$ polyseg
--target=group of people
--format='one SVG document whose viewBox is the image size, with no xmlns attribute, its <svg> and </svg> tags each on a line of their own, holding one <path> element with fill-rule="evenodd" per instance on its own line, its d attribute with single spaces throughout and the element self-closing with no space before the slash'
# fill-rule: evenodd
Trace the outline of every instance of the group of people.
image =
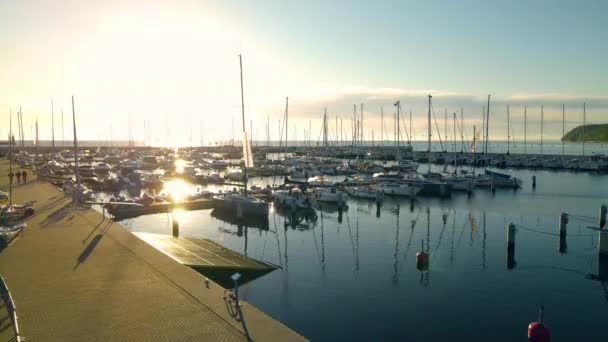
<svg viewBox="0 0 608 342">
<path fill-rule="evenodd" d="M 17 184 L 20 184 L 21 182 L 21 178 L 23 178 L 23 183 L 25 184 L 27 181 L 27 174 L 26 170 L 22 170 L 24 171 L 18 171 L 14 174 L 11 172 L 8 174 L 10 183 L 11 184 L 13 183 L 13 179 L 15 175 L 17 178 Z"/>
</svg>

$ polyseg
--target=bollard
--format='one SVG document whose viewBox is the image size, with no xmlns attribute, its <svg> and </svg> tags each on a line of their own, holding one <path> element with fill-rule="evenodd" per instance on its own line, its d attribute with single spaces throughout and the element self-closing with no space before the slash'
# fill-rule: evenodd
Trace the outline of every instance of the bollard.
<svg viewBox="0 0 608 342">
<path fill-rule="evenodd" d="M 534 190 L 536 187 L 536 176 L 534 176 L 536 175 L 532 176 L 532 186 Z"/>
<path fill-rule="evenodd" d="M 178 220 L 176 220 L 173 216 L 172 221 L 172 234 L 174 238 L 178 238 L 179 236 L 179 224 Z"/>
<path fill-rule="evenodd" d="M 515 246 L 515 240 L 516 226 L 512 223 L 510 223 L 507 228 L 507 249 L 510 250 L 514 250 Z"/>
<path fill-rule="evenodd" d="M 607 208 L 605 204 L 601 204 L 603 205 L 600 207 L 599 221 L 599 225 L 600 229 L 602 229 L 606 228 L 606 222 Z"/>
<path fill-rule="evenodd" d="M 602 229 L 600 230 L 599 231 L 599 241 L 598 246 L 599 250 L 599 254 L 604 256 L 608 256 L 608 229 Z"/>
<path fill-rule="evenodd" d="M 507 269 L 510 270 L 514 268 L 516 264 L 514 257 L 515 247 L 515 238 L 516 228 L 514 224 L 510 223 L 507 228 Z"/>
<path fill-rule="evenodd" d="M 559 232 L 560 236 L 564 236 L 568 233 L 567 232 L 568 214 L 564 213 L 561 213 L 560 215 L 559 228 Z"/>
</svg>

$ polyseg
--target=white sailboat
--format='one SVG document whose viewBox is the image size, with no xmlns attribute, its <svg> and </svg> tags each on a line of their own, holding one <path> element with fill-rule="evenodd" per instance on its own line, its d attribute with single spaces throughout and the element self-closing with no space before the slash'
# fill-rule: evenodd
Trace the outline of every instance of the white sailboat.
<svg viewBox="0 0 608 342">
<path fill-rule="evenodd" d="M 242 143 L 243 149 L 243 158 L 244 162 L 243 169 L 243 176 L 245 185 L 243 194 L 226 194 L 218 195 L 214 197 L 216 208 L 225 210 L 236 215 L 237 218 L 242 218 L 249 215 L 267 217 L 269 208 L 268 204 L 260 199 L 247 194 L 247 181 L 248 183 L 247 170 L 248 167 L 253 167 L 253 154 L 252 156 L 250 141 L 247 136 L 245 122 L 243 82 L 242 61 L 241 55 L 239 55 L 240 72 L 241 80 L 242 123 L 243 131 Z"/>
</svg>

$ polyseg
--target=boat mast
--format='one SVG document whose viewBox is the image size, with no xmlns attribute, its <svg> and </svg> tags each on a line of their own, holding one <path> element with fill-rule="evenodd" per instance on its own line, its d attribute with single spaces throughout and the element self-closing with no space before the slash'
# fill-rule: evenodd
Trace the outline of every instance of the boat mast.
<svg viewBox="0 0 608 342">
<path fill-rule="evenodd" d="M 507 105 L 507 155 L 511 154 L 510 153 L 510 111 L 508 103 Z"/>
<path fill-rule="evenodd" d="M 582 152 L 583 158 L 585 155 L 585 132 L 586 114 L 586 103 L 584 103 L 583 106 L 583 126 L 582 131 L 583 129 L 582 136 L 583 134 L 582 148 Z"/>
<path fill-rule="evenodd" d="M 52 153 L 54 156 L 55 152 L 55 148 L 54 135 L 54 109 L 53 98 L 51 101 L 52 126 Z"/>
<path fill-rule="evenodd" d="M 12 160 L 13 162 L 12 147 L 12 107 L 9 112 L 9 136 L 8 140 L 9 146 L 9 174 L 12 174 Z M 12 205 L 12 179 L 10 179 L 9 182 L 9 209 Z"/>
<path fill-rule="evenodd" d="M 461 120 L 460 124 L 461 142 L 462 144 L 461 149 L 461 153 L 465 152 L 464 151 L 464 124 L 463 113 L 463 109 L 461 106 Z"/>
<path fill-rule="evenodd" d="M 411 140 L 413 140 L 412 133 L 412 111 L 410 108 L 409 115 L 409 125 L 410 123 L 409 129 L 410 145 L 411 147 Z"/>
<path fill-rule="evenodd" d="M 444 138 L 446 142 L 445 152 L 447 152 L 448 147 L 447 146 L 447 107 L 445 107 L 444 110 Z"/>
<path fill-rule="evenodd" d="M 453 152 L 456 153 L 456 112 L 454 112 L 453 115 Z"/>
<path fill-rule="evenodd" d="M 524 154 L 527 154 L 527 106 L 524 106 Z"/>
<path fill-rule="evenodd" d="M 541 106 L 541 132 L 540 149 L 540 153 L 542 156 L 543 152 L 543 132 L 544 114 L 544 109 L 542 104 Z"/>
<path fill-rule="evenodd" d="M 242 61 L 242 57 L 239 53 L 240 76 L 241 90 L 241 98 L 242 120 L 242 125 L 243 133 L 246 134 L 245 131 L 245 123 L 244 100 L 243 77 Z M 244 157 L 244 169 L 243 167 L 244 173 L 243 171 L 245 185 L 244 190 L 244 195 L 247 196 L 247 183 L 248 179 L 247 174 L 247 162 L 248 158 L 245 154 Z M 234 119 L 233 121 L 233 134 L 234 132 Z M 234 135 L 233 137 L 233 145 L 234 143 Z M 245 135 L 245 139 L 246 141 L 246 137 Z"/>
<path fill-rule="evenodd" d="M 489 123 L 490 105 L 490 95 L 491 97 L 490 93 L 488 96 L 487 109 L 486 129 L 486 134 L 485 149 L 485 153 L 486 153 L 490 152 L 488 150 L 489 132 Z"/>
<path fill-rule="evenodd" d="M 286 97 L 285 117 L 285 129 L 286 141 L 285 145 L 286 151 L 287 153 L 288 141 L 288 97 Z"/>
<path fill-rule="evenodd" d="M 77 137 L 76 124 L 75 115 L 74 100 L 74 96 L 72 95 L 72 101 L 73 123 L 74 146 L 75 169 L 76 171 L 76 194 L 75 201 L 78 203 L 80 199 L 80 179 L 78 161 L 78 152 Z"/>
<path fill-rule="evenodd" d="M 431 121 L 431 102 L 432 96 L 430 93 L 428 96 L 428 174 L 430 177 L 431 169 L 431 140 L 432 136 Z"/>
<path fill-rule="evenodd" d="M 381 144 L 382 148 L 384 146 L 383 142 L 384 130 L 384 121 L 383 108 L 381 105 Z"/>
<path fill-rule="evenodd" d="M 61 108 L 61 115 L 62 133 L 62 146 L 63 148 L 65 144 L 65 140 L 64 123 L 63 107 L 63 105 Z"/>
<path fill-rule="evenodd" d="M 360 123 L 360 140 L 362 147 L 363 145 L 364 140 L 363 127 L 363 103 L 361 103 L 360 106 L 360 118 L 361 116 Z"/>
<path fill-rule="evenodd" d="M 395 159 L 397 163 L 397 170 L 399 174 L 400 172 L 400 162 L 401 158 L 400 153 L 400 129 L 399 125 L 400 117 L 400 101 L 398 101 L 394 104 L 397 108 L 397 134 L 396 138 L 397 142 L 397 147 L 396 152 Z"/>
<path fill-rule="evenodd" d="M 562 107 L 562 140 L 562 159 L 564 156 L 564 140 L 563 138 L 565 134 L 565 104 L 563 104 Z"/>
</svg>

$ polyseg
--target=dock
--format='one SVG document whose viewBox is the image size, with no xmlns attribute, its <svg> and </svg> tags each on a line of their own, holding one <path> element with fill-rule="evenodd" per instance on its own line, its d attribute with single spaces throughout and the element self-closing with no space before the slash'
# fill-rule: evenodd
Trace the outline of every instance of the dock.
<svg viewBox="0 0 608 342">
<path fill-rule="evenodd" d="M 26 231 L 0 253 L 0 272 L 4 278 L 15 302 L 22 336 L 31 341 L 119 341 L 123 340 L 142 341 L 191 341 L 195 340 L 214 341 L 247 341 L 242 324 L 230 313 L 224 297 L 224 289 L 212 280 L 206 287 L 204 277 L 193 269 L 177 261 L 128 231 L 124 227 L 86 206 L 76 206 L 57 188 L 46 182 L 36 181 L 14 188 L 13 201 L 19 203 L 37 199 L 36 213 L 28 219 Z M 258 341 L 306 341 L 303 337 L 246 302 L 240 302 L 251 338 Z M 4 168 L 5 161 L 0 161 L 0 171 Z"/>
<path fill-rule="evenodd" d="M 177 238 L 171 236 L 159 234 L 145 233 L 134 233 L 140 238 L 178 262 L 182 264 L 190 267 L 213 280 L 224 287 L 232 287 L 230 276 L 238 271 L 243 277 L 241 283 L 245 283 L 276 269 L 275 266 L 262 262 L 240 254 L 223 247 L 216 243 L 206 239 L 181 237 Z"/>
</svg>

